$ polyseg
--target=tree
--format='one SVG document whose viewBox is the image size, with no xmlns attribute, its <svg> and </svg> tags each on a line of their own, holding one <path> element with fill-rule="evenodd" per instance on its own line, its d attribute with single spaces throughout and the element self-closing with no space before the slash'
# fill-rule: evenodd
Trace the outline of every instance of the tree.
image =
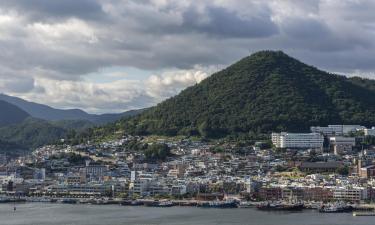
<svg viewBox="0 0 375 225">
<path fill-rule="evenodd" d="M 154 143 L 156 144 L 148 145 L 148 147 L 144 153 L 147 160 L 152 161 L 161 161 L 165 160 L 167 156 L 171 155 L 170 148 L 168 145 L 164 144 Z"/>
</svg>

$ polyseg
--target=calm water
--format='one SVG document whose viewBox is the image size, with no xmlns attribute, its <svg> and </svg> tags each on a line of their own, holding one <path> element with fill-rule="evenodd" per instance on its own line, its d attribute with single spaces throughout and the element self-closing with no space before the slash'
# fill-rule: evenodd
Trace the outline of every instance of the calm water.
<svg viewBox="0 0 375 225">
<path fill-rule="evenodd" d="M 310 210 L 294 213 L 281 213 L 256 211 L 256 209 L 206 209 L 182 207 L 164 208 L 135 207 L 113 206 L 71 205 L 34 203 L 17 205 L 17 211 L 13 213 L 13 206 L 6 204 L 0 204 L 0 225 L 44 225 L 48 224 L 59 225 L 125 225 L 129 224 L 136 225 L 160 224 L 181 225 L 191 225 L 203 224 L 207 225 L 216 224 L 223 224 L 275 225 L 361 225 L 375 225 L 375 217 L 354 217 L 350 214 L 320 214 Z"/>
</svg>

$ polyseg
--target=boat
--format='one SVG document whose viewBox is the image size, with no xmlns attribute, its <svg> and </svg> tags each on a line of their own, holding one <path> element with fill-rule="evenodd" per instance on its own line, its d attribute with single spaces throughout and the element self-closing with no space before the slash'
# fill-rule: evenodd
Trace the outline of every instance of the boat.
<svg viewBox="0 0 375 225">
<path fill-rule="evenodd" d="M 135 200 L 124 200 L 126 201 L 122 201 L 120 204 L 123 206 L 141 206 L 145 204 L 141 201 Z"/>
<path fill-rule="evenodd" d="M 159 201 L 161 202 L 157 202 L 159 203 L 154 206 L 156 207 L 170 207 L 174 206 L 174 203 L 170 201 Z"/>
<path fill-rule="evenodd" d="M 236 201 L 232 200 L 228 200 L 226 201 L 212 201 L 200 203 L 197 205 L 198 207 L 209 208 L 236 208 L 238 207 L 238 203 Z"/>
<path fill-rule="evenodd" d="M 4 197 L 0 197 L 0 203 L 22 203 L 26 202 L 26 199 L 24 198 L 14 198 Z"/>
<path fill-rule="evenodd" d="M 78 201 L 75 199 L 63 199 L 59 201 L 61 202 L 59 203 L 68 204 L 76 204 Z"/>
<path fill-rule="evenodd" d="M 299 211 L 304 209 L 304 204 L 302 203 L 296 203 L 280 202 L 276 202 L 272 203 L 269 202 L 265 203 L 259 204 L 256 206 L 258 210 L 262 210 L 277 211 Z"/>
<path fill-rule="evenodd" d="M 319 212 L 324 213 L 342 213 L 351 212 L 353 211 L 353 207 L 352 206 L 341 203 L 338 203 L 334 204 L 322 205 L 320 209 L 319 208 Z"/>
<path fill-rule="evenodd" d="M 241 201 L 239 205 L 237 206 L 240 208 L 252 208 L 256 207 L 256 203 L 253 202 Z"/>
<path fill-rule="evenodd" d="M 0 197 L 0 203 L 10 203 L 11 201 L 11 199 L 7 197 Z"/>
</svg>

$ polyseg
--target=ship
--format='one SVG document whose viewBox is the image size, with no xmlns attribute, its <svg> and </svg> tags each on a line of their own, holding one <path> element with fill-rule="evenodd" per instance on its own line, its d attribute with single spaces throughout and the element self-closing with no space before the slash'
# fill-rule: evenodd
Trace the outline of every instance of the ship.
<svg viewBox="0 0 375 225">
<path fill-rule="evenodd" d="M 226 201 L 212 201 L 200 203 L 199 202 L 198 207 L 209 208 L 236 208 L 238 207 L 238 203 L 236 201 L 232 200 L 228 200 Z"/>
<path fill-rule="evenodd" d="M 141 206 L 145 204 L 141 201 L 135 200 L 124 200 L 126 201 L 122 201 L 121 204 L 121 205 L 126 206 Z"/>
<path fill-rule="evenodd" d="M 62 199 L 58 202 L 65 204 L 75 204 L 79 202 L 75 199 L 67 198 L 63 199 Z"/>
<path fill-rule="evenodd" d="M 164 200 L 163 201 L 155 200 L 156 201 L 149 202 L 145 202 L 145 206 L 154 207 L 171 207 L 175 205 L 172 201 Z"/>
<path fill-rule="evenodd" d="M 319 210 L 319 212 L 324 213 L 342 213 L 351 212 L 353 211 L 353 207 L 352 206 L 341 203 L 335 203 L 337 204 L 332 204 L 322 205 Z"/>
<path fill-rule="evenodd" d="M 277 211 L 300 211 L 304 209 L 304 204 L 302 203 L 297 203 L 279 202 L 275 202 L 271 203 L 269 202 L 265 202 L 267 203 L 263 203 L 256 206 L 258 210 L 262 210 Z"/>
</svg>

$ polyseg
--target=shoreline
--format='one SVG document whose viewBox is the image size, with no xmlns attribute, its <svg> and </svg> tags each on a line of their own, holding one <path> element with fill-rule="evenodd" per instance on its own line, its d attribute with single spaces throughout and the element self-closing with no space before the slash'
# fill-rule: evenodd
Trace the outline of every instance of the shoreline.
<svg viewBox="0 0 375 225">
<path fill-rule="evenodd" d="M 0 197 L 0 204 L 26 204 L 35 203 L 58 204 L 90 205 L 112 205 L 136 207 L 156 207 L 160 208 L 181 207 L 211 208 L 229 209 L 244 209 L 248 208 L 257 209 L 261 211 L 278 212 L 282 211 L 285 212 L 297 212 L 307 210 L 313 210 L 319 213 L 319 208 L 317 207 L 318 203 L 305 203 L 300 210 L 276 209 L 260 209 L 256 207 L 263 202 L 252 202 L 230 201 L 210 201 L 188 200 L 167 200 L 145 199 L 140 199 L 132 200 L 101 198 L 97 199 L 79 198 L 50 198 L 46 197 L 32 198 L 29 197 L 16 199 Z M 375 204 L 351 204 L 352 209 L 344 213 L 369 212 L 375 212 Z M 337 211 L 332 213 L 338 213 Z"/>
</svg>

